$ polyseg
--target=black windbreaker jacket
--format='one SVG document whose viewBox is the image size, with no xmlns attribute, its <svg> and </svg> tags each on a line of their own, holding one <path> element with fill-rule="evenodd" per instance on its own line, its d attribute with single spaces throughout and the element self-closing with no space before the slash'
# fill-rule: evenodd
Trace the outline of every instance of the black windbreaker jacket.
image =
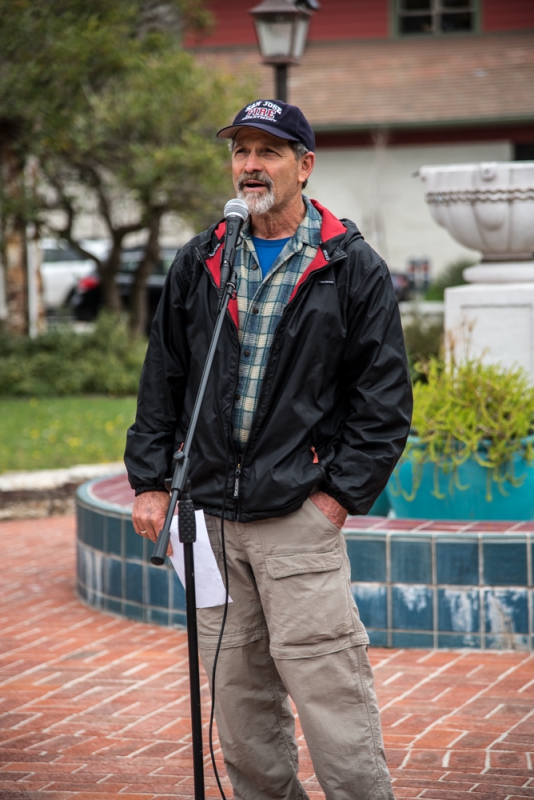
<svg viewBox="0 0 534 800">
<path fill-rule="evenodd" d="M 234 450 L 230 421 L 238 374 L 237 301 L 230 301 L 191 452 L 190 476 L 195 506 L 220 517 L 227 475 L 225 518 L 246 522 L 289 514 L 298 509 L 316 486 L 335 498 L 351 514 L 366 514 L 385 485 L 403 450 L 410 426 L 412 402 L 411 387 L 398 308 L 388 269 L 349 220 L 340 221 L 314 201 L 322 216 L 322 242 L 316 257 L 298 283 L 283 314 L 273 340 L 248 443 L 242 455 Z M 178 254 L 168 275 L 152 328 L 140 385 L 136 421 L 128 432 L 125 460 L 132 488 L 159 488 L 172 473 L 172 455 L 184 441 L 216 318 L 224 221 L 193 238 Z"/>
</svg>

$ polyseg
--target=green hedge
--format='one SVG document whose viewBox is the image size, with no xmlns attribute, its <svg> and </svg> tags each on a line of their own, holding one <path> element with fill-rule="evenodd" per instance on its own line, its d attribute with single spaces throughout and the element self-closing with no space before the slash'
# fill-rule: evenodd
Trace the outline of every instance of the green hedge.
<svg viewBox="0 0 534 800">
<path fill-rule="evenodd" d="M 477 262 L 470 259 L 463 258 L 450 263 L 445 268 L 428 289 L 425 294 L 425 300 L 432 301 L 444 301 L 444 289 L 454 286 L 464 285 L 466 282 L 463 277 L 463 271 L 467 268 L 474 265 Z"/>
<path fill-rule="evenodd" d="M 102 313 L 91 332 L 78 333 L 68 326 L 62 326 L 34 339 L 28 337 L 1 335 L 0 340 L 0 396 L 35 397 L 93 394 L 120 396 L 136 394 L 147 342 L 139 337 L 132 337 L 123 321 L 113 315 Z"/>
</svg>

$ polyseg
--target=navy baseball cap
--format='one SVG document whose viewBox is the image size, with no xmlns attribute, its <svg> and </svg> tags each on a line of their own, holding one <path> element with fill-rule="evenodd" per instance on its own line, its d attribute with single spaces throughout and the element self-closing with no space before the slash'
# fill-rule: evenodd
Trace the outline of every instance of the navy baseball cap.
<svg viewBox="0 0 534 800">
<path fill-rule="evenodd" d="M 252 127 L 269 133 L 279 138 L 302 143 L 308 150 L 314 152 L 315 148 L 315 139 L 313 131 L 309 123 L 300 109 L 293 105 L 280 101 L 259 99 L 248 105 L 239 112 L 235 118 L 232 125 L 223 128 L 217 132 L 217 138 L 232 138 L 241 127 Z"/>
</svg>

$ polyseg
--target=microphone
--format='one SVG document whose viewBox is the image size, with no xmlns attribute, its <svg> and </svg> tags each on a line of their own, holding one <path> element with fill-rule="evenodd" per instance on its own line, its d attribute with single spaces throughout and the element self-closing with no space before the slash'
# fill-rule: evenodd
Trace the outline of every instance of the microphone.
<svg viewBox="0 0 534 800">
<path fill-rule="evenodd" d="M 248 219 L 249 213 L 248 207 L 245 201 L 237 198 L 227 202 L 224 208 L 224 215 L 226 222 L 226 229 L 223 253 L 221 259 L 220 285 L 219 298 L 219 306 L 222 304 L 223 298 L 234 267 L 236 255 L 237 242 L 244 222 Z"/>
</svg>

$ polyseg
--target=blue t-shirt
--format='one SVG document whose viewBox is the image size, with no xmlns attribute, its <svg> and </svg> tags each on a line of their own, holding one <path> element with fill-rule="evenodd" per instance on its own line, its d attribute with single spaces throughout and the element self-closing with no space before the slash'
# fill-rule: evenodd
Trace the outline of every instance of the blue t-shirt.
<svg viewBox="0 0 534 800">
<path fill-rule="evenodd" d="M 253 236 L 251 236 L 258 257 L 263 279 L 265 278 L 277 258 L 285 245 L 291 237 L 273 240 L 268 240 Z"/>
</svg>

